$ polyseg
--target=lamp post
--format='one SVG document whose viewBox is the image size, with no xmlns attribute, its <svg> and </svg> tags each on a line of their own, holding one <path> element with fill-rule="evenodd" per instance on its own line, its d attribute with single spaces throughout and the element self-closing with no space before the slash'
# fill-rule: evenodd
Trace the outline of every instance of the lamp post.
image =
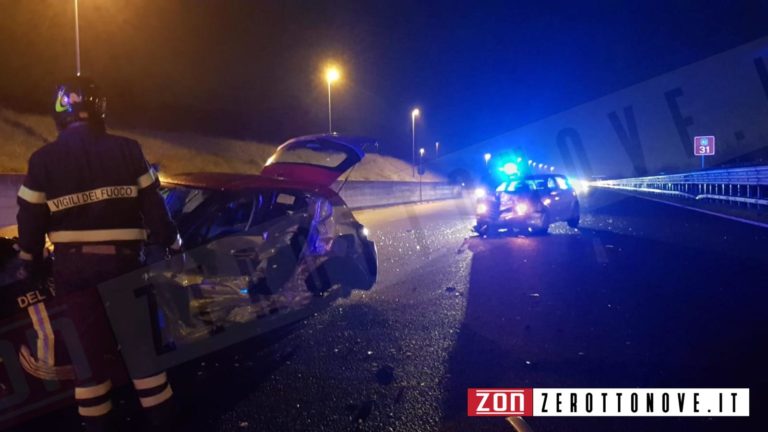
<svg viewBox="0 0 768 432">
<path fill-rule="evenodd" d="M 419 201 L 421 202 L 423 201 L 422 190 L 422 179 L 424 170 L 423 163 L 423 158 L 425 153 L 425 149 L 424 148 L 420 148 L 419 153 Z"/>
<path fill-rule="evenodd" d="M 489 162 L 492 156 L 490 153 L 485 153 L 484 156 L 484 160 L 486 168 L 487 168 Z"/>
<path fill-rule="evenodd" d="M 437 158 L 439 154 L 439 147 L 440 143 L 439 142 L 435 142 L 435 158 Z"/>
<path fill-rule="evenodd" d="M 81 75 L 80 46 L 79 18 L 79 13 L 78 0 L 74 0 L 75 29 L 75 38 L 76 60 L 76 75 L 79 76 Z"/>
<path fill-rule="evenodd" d="M 327 83 L 328 93 L 328 122 L 329 134 L 333 133 L 332 122 L 332 108 L 331 91 L 332 83 L 337 81 L 340 77 L 340 72 L 338 68 L 334 66 L 329 66 L 325 72 L 325 78 Z"/>
<path fill-rule="evenodd" d="M 411 113 L 412 123 L 412 177 L 415 177 L 415 167 L 416 163 L 415 158 L 416 152 L 415 139 L 416 141 L 415 126 L 415 121 L 418 116 L 420 116 L 420 111 L 418 108 L 414 108 Z"/>
</svg>

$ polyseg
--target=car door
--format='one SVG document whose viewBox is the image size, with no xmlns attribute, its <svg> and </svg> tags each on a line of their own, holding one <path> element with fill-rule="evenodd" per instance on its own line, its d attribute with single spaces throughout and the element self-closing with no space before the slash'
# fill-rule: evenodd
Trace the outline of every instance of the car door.
<svg viewBox="0 0 768 432">
<path fill-rule="evenodd" d="M 572 214 L 574 204 L 576 199 L 575 196 L 575 192 L 570 184 L 564 176 L 554 176 L 554 181 L 556 182 L 558 191 L 559 203 L 561 210 L 563 219 L 568 219 Z"/>
<path fill-rule="evenodd" d="M 552 220 L 560 219 L 563 208 L 560 204 L 560 192 L 557 188 L 557 184 L 553 176 L 548 176 L 544 178 L 544 189 L 542 192 L 542 201 L 549 209 L 549 215 Z"/>
<path fill-rule="evenodd" d="M 199 226 L 197 236 L 202 240 L 199 247 L 193 249 L 190 253 L 201 266 L 206 276 L 215 277 L 225 277 L 248 276 L 254 269 L 243 267 L 244 262 L 257 262 L 259 246 L 265 241 L 262 237 L 248 231 L 253 222 L 260 203 L 259 195 L 250 191 L 239 191 L 220 194 L 214 207 L 210 210 L 204 223 Z"/>
</svg>

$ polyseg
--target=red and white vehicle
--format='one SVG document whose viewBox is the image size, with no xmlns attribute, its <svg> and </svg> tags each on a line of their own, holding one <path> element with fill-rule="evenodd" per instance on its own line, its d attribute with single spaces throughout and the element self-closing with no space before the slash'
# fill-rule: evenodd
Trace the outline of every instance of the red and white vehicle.
<svg viewBox="0 0 768 432">
<path fill-rule="evenodd" d="M 367 138 L 333 135 L 313 135 L 293 139 L 280 146 L 259 175 L 204 173 L 162 177 L 166 202 L 187 249 L 203 248 L 223 256 L 233 251 L 241 258 L 251 257 L 265 268 L 253 274 L 254 283 L 271 292 L 277 291 L 297 271 L 301 271 L 307 289 L 314 293 L 324 292 L 338 284 L 348 288 L 370 289 L 377 277 L 377 261 L 375 245 L 366 235 L 367 231 L 356 219 L 343 200 L 332 187 L 339 177 L 364 157 L 364 147 L 375 142 Z"/>
</svg>

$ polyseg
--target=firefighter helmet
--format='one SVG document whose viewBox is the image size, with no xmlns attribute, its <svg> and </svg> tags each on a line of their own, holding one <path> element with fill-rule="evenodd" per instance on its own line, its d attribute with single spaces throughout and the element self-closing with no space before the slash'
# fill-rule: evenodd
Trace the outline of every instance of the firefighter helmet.
<svg viewBox="0 0 768 432">
<path fill-rule="evenodd" d="M 54 105 L 53 114 L 57 127 L 61 130 L 74 123 L 81 122 L 86 122 L 97 125 L 103 125 L 106 114 L 106 99 L 101 93 L 94 81 L 88 78 L 78 76 L 67 80 L 58 85 Z"/>
</svg>

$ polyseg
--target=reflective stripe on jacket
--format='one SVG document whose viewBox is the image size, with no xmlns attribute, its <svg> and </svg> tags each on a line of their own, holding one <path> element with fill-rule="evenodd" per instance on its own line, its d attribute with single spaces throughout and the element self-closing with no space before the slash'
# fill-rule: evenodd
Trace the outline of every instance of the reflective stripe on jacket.
<svg viewBox="0 0 768 432">
<path fill-rule="evenodd" d="M 163 246 L 170 246 L 177 239 L 177 231 L 169 216 L 162 197 L 159 193 L 159 181 L 147 163 L 138 143 L 131 139 L 113 135 L 86 125 L 76 125 L 63 130 L 55 141 L 40 148 L 30 156 L 27 175 L 18 193 L 19 212 L 17 218 L 19 230 L 19 244 L 22 250 L 38 258 L 42 252 L 46 233 L 53 243 L 78 243 L 150 240 Z"/>
</svg>

